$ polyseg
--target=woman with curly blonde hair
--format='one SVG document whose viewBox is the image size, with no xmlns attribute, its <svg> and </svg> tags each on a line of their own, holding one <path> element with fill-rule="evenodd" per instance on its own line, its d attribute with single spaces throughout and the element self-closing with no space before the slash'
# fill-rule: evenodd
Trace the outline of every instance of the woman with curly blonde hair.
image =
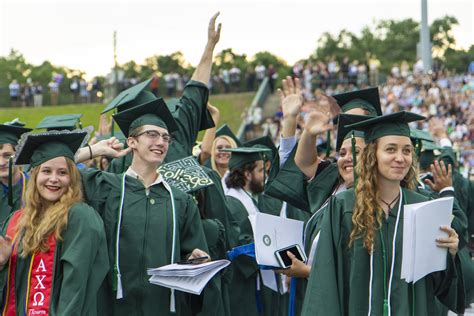
<svg viewBox="0 0 474 316">
<path fill-rule="evenodd" d="M 419 115 L 407 112 L 399 112 L 366 120 L 347 127 L 364 131 L 367 144 L 357 164 L 357 178 L 355 188 L 344 191 L 331 198 L 323 217 L 319 240 L 306 294 L 302 315 L 433 315 L 436 311 L 435 297 L 453 311 L 462 312 L 464 306 L 463 283 L 460 274 L 459 259 L 457 255 L 459 239 L 455 230 L 449 226 L 441 226 L 441 230 L 447 233 L 448 237 L 436 238 L 437 247 L 447 248 L 447 270 L 430 273 L 415 283 L 406 283 L 401 277 L 403 226 L 403 213 L 404 205 L 427 201 L 428 198 L 411 190 L 416 173 L 413 145 L 410 140 L 408 122 L 424 119 Z"/>
<path fill-rule="evenodd" d="M 87 135 L 87 131 L 63 132 L 56 131 L 42 134 L 26 134 L 20 143 L 16 158 L 16 164 L 30 164 L 31 168 L 30 179 L 27 186 L 25 198 L 26 203 L 24 208 L 17 211 L 8 220 L 4 229 L 4 238 L 0 236 L 0 265 L 6 274 L 2 304 L 3 315 L 97 315 L 96 300 L 99 288 L 108 270 L 108 261 L 105 234 L 102 221 L 96 211 L 82 202 L 81 177 L 74 162 L 74 153 L 80 146 Z"/>
</svg>

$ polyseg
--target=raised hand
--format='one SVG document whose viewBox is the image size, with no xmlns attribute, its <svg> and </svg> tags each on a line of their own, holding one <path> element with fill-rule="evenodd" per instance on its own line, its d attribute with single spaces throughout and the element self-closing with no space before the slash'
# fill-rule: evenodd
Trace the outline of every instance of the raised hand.
<svg viewBox="0 0 474 316">
<path fill-rule="evenodd" d="M 295 117 L 300 113 L 303 103 L 303 99 L 300 80 L 298 78 L 292 79 L 289 75 L 284 79 L 282 81 L 282 89 L 278 89 L 278 93 L 280 97 L 282 108 L 283 115 L 286 117 L 288 116 Z"/>
<path fill-rule="evenodd" d="M 123 149 L 123 144 L 118 141 L 115 137 L 111 137 L 111 138 L 99 141 L 91 147 L 94 157 L 101 156 L 105 156 L 111 158 L 116 158 L 124 156 L 128 154 L 133 149 L 129 148 Z"/>
<path fill-rule="evenodd" d="M 452 176 L 452 167 L 450 163 L 446 169 L 445 163 L 443 161 L 439 162 L 434 160 L 434 163 L 430 165 L 431 172 L 433 176 L 433 182 L 429 179 L 424 180 L 425 184 L 427 184 L 433 191 L 438 192 L 445 188 L 453 185 Z"/>
<path fill-rule="evenodd" d="M 217 125 L 219 121 L 220 117 L 220 112 L 218 108 L 212 105 L 208 102 L 207 104 L 207 108 L 209 111 L 213 120 L 215 125 Z"/>
<path fill-rule="evenodd" d="M 340 107 L 337 103 L 337 102 L 333 97 L 322 94 L 320 94 L 319 97 L 316 108 L 320 111 L 327 114 L 330 118 L 330 119 L 334 119 L 336 117 L 340 114 Z"/>
<path fill-rule="evenodd" d="M 321 134 L 331 129 L 332 129 L 333 125 L 331 123 L 331 118 L 329 113 L 324 113 L 318 110 L 313 110 L 305 115 L 305 120 L 304 131 L 308 132 L 311 135 L 316 135 Z"/>
<path fill-rule="evenodd" d="M 221 27 L 221 23 L 218 24 L 216 30 L 216 20 L 220 13 L 221 12 L 216 12 L 218 13 L 214 14 L 209 23 L 208 30 L 208 43 L 213 45 L 215 46 L 218 42 L 220 38 Z"/>
<path fill-rule="evenodd" d="M 98 135 L 105 135 L 110 134 L 111 131 L 112 121 L 108 119 L 106 114 L 101 114 L 100 116 L 98 132 Z"/>
</svg>

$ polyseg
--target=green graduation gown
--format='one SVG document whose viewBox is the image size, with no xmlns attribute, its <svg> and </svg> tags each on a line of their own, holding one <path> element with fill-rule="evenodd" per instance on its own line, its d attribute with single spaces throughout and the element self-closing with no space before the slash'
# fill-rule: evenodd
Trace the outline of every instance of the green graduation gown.
<svg viewBox="0 0 474 316">
<path fill-rule="evenodd" d="M 179 100 L 178 104 L 174 104 L 171 110 L 172 114 L 175 119 L 178 126 L 178 130 L 172 133 L 173 141 L 170 145 L 168 152 L 163 163 L 171 162 L 192 155 L 192 149 L 195 144 L 199 131 L 203 125 L 204 121 L 208 120 L 207 111 L 207 106 L 209 91 L 206 85 L 200 82 L 192 80 L 188 82 L 183 91 L 183 95 Z M 115 173 L 121 173 L 126 171 L 131 164 L 132 160 L 132 153 L 123 157 L 112 160 L 107 171 Z"/>
<path fill-rule="evenodd" d="M 21 178 L 17 183 L 13 185 L 13 208 L 8 203 L 8 186 L 5 186 L 2 182 L 0 185 L 1 186 L 0 190 L 2 190 L 0 201 L 0 224 L 4 223 L 10 215 L 13 212 L 20 209 L 22 206 L 23 183 L 23 179 L 26 179 L 26 175 L 23 173 L 24 177 Z"/>
<path fill-rule="evenodd" d="M 258 266 L 254 258 L 249 257 L 245 255 L 241 255 L 234 259 L 232 263 L 232 280 L 229 293 L 230 297 L 231 315 L 236 316 L 266 315 L 270 316 L 279 315 L 286 315 L 288 298 L 288 295 L 282 295 L 264 286 L 260 275 Z M 248 216 L 248 212 L 243 204 L 237 198 L 230 196 L 226 196 L 233 221 L 239 229 L 238 240 L 238 245 L 244 245 L 253 242 L 253 231 Z M 257 206 L 260 212 L 279 216 L 282 205 L 282 202 L 262 193 L 258 198 Z M 259 279 L 260 285 L 260 301 L 263 311 L 260 315 L 257 308 L 257 278 Z"/>
<path fill-rule="evenodd" d="M 265 193 L 273 197 L 286 202 L 304 211 L 309 212 L 310 210 L 306 188 L 307 182 L 307 177 L 303 174 L 294 161 L 294 157 L 298 146 L 295 146 L 290 155 L 283 165 L 278 170 L 278 172 L 271 172 L 265 187 Z M 277 168 L 276 166 L 272 167 L 273 168 Z"/>
<path fill-rule="evenodd" d="M 115 279 L 114 267 L 115 257 L 115 247 L 117 223 L 120 204 L 122 175 L 88 169 L 81 171 L 86 200 L 98 211 L 104 221 L 110 260 L 109 273 L 102 289 L 102 296 L 99 302 L 99 310 L 102 315 L 170 315 L 170 289 L 150 284 L 147 269 L 163 266 L 171 263 L 171 258 L 173 234 L 173 220 L 171 196 L 162 183 L 151 186 L 148 196 L 141 181 L 125 175 L 125 191 L 120 240 L 120 268 L 122 277 L 123 299 L 115 299 L 116 292 L 112 290 Z M 175 247 L 176 261 L 182 259 L 196 248 L 208 251 L 200 217 L 196 206 L 190 195 L 186 194 L 175 188 L 171 188 L 173 193 L 176 213 L 176 243 Z M 176 292 L 176 308 L 178 313 L 186 312 L 186 297 L 185 293 Z"/>
<path fill-rule="evenodd" d="M 103 315 L 97 312 L 97 295 L 100 287 L 108 271 L 109 264 L 105 234 L 102 220 L 95 210 L 83 203 L 76 203 L 69 211 L 67 227 L 62 233 L 63 240 L 57 242 L 54 264 L 53 282 L 50 305 L 50 315 L 75 315 L 79 316 L 88 315 Z M 28 283 L 28 274 L 30 266 L 31 256 L 24 258 L 18 256 L 17 260 L 15 278 L 17 315 L 25 315 L 25 302 Z M 7 267 L 2 272 L 2 280 L 6 281 Z M 2 294 L 2 307 L 4 304 L 4 296 Z M 5 292 L 5 282 L 2 287 Z M 7 231 L 5 226 L 4 233 Z"/>
<path fill-rule="evenodd" d="M 355 202 L 354 191 L 349 189 L 332 198 L 324 211 L 321 227 L 321 232 L 311 273 L 306 294 L 302 315 L 367 315 L 369 307 L 369 290 L 372 290 L 371 306 L 372 315 L 382 315 L 384 298 L 384 278 L 382 250 L 380 235 L 375 234 L 373 283 L 370 287 L 370 257 L 361 238 L 355 240 L 351 248 L 348 248 L 350 235 L 352 228 L 352 211 Z M 461 311 L 464 307 L 464 285 L 458 255 L 454 259 L 448 254 L 446 271 L 434 272 L 418 281 L 415 285 L 409 284 L 400 278 L 402 257 L 403 212 L 400 219 L 396 241 L 396 248 L 394 272 L 391 289 L 391 309 L 392 315 L 409 315 L 413 312 L 417 315 L 431 315 L 437 310 L 433 302 L 435 296 L 453 311 Z M 392 243 L 398 211 L 398 204 L 390 212 L 388 219 L 383 218 L 381 228 L 382 235 L 385 241 L 387 258 L 386 262 L 388 275 L 390 270 L 392 251 Z M 420 203 L 429 199 L 411 191 L 403 189 L 403 198 L 404 204 Z M 388 284 L 389 277 L 387 274 L 386 279 Z"/>
</svg>

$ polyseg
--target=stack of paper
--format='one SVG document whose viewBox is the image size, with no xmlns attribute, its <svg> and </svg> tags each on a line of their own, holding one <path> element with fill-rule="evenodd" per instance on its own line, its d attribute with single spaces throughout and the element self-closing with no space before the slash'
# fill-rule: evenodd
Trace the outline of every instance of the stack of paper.
<svg viewBox="0 0 474 316">
<path fill-rule="evenodd" d="M 218 260 L 200 264 L 172 264 L 158 268 L 152 269 L 148 269 L 148 273 L 151 277 L 149 280 L 150 283 L 173 289 L 198 295 L 200 294 L 205 286 L 213 276 L 221 270 L 229 265 L 231 261 L 225 260 Z"/>
<path fill-rule="evenodd" d="M 453 197 L 448 197 L 415 204 L 405 205 L 404 209 L 403 236 L 403 250 L 401 276 L 407 283 L 411 282 L 415 282 L 432 272 L 446 270 L 447 248 L 443 248 L 437 247 L 436 239 L 442 237 L 447 237 L 446 233 L 440 230 L 440 226 L 450 226 L 453 203 Z"/>
</svg>

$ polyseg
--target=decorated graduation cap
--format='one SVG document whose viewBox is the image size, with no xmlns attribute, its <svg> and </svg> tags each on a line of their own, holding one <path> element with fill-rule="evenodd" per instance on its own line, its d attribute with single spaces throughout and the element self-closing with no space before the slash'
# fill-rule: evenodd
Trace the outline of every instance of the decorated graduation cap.
<svg viewBox="0 0 474 316">
<path fill-rule="evenodd" d="M 49 131 L 52 130 L 73 130 L 81 126 L 80 118 L 84 115 L 81 114 L 67 114 L 63 115 L 58 115 L 48 116 L 43 119 L 36 127 L 36 129 L 45 129 Z"/>
<path fill-rule="evenodd" d="M 212 180 L 205 171 L 203 167 L 199 164 L 194 156 L 191 156 L 161 165 L 158 170 L 166 181 L 173 186 L 187 193 L 191 193 L 202 189 L 214 184 Z"/>
<path fill-rule="evenodd" d="M 265 155 L 266 159 L 272 162 L 273 162 L 276 157 L 278 157 L 278 150 L 275 145 L 271 138 L 268 136 L 264 136 L 245 142 L 244 145 L 246 147 L 250 147 L 266 149 L 270 149 L 272 151 L 263 153 Z"/>
<path fill-rule="evenodd" d="M 15 164 L 20 165 L 30 164 L 33 168 L 49 160 L 59 157 L 65 157 L 74 161 L 75 152 L 86 143 L 88 139 L 89 131 L 85 130 L 66 131 L 68 130 L 58 131 L 53 131 L 36 134 L 28 133 L 23 135 L 17 147 L 15 158 Z"/>
<path fill-rule="evenodd" d="M 113 99 L 101 113 L 102 114 L 114 109 L 117 109 L 118 112 L 152 101 L 157 99 L 155 95 L 149 91 L 146 90 L 150 83 L 152 79 L 149 79 L 133 86 L 123 91 Z"/>
<path fill-rule="evenodd" d="M 0 124 L 0 144 L 9 144 L 14 145 L 16 146 L 22 134 L 26 133 L 31 131 L 32 129 L 21 127 L 22 126 L 11 125 L 8 123 L 4 123 L 6 124 Z"/>
<path fill-rule="evenodd" d="M 224 149 L 221 151 L 228 152 L 232 152 L 231 158 L 229 162 L 229 170 L 231 170 L 243 166 L 244 164 L 254 162 L 254 161 L 265 160 L 264 154 L 267 153 L 267 154 L 271 152 L 271 149 L 254 147 L 240 147 L 236 148 Z"/>
<path fill-rule="evenodd" d="M 222 136 L 227 136 L 233 139 L 239 148 L 243 146 L 242 143 L 232 131 L 227 124 L 223 124 L 223 125 L 219 127 L 216 131 L 216 138 Z"/>
<path fill-rule="evenodd" d="M 113 115 L 113 118 L 118 125 L 125 136 L 125 137 L 129 137 L 129 133 L 138 127 L 145 125 L 155 125 L 167 129 L 170 134 L 178 129 L 177 124 L 162 98 L 159 98 L 147 103 L 125 110 Z"/>
<path fill-rule="evenodd" d="M 345 127 L 363 131 L 365 140 L 367 144 L 385 136 L 403 136 L 410 137 L 410 129 L 407 123 L 425 119 L 425 117 L 411 112 L 402 111 L 386 115 L 370 118 L 361 122 L 348 125 Z"/>
<path fill-rule="evenodd" d="M 382 114 L 379 92 L 377 87 L 370 88 L 348 92 L 339 94 L 333 96 L 336 100 L 338 104 L 341 108 L 342 112 L 346 112 L 352 109 L 356 108 L 360 108 L 368 111 L 368 114 L 374 116 L 381 116 Z"/>
</svg>

